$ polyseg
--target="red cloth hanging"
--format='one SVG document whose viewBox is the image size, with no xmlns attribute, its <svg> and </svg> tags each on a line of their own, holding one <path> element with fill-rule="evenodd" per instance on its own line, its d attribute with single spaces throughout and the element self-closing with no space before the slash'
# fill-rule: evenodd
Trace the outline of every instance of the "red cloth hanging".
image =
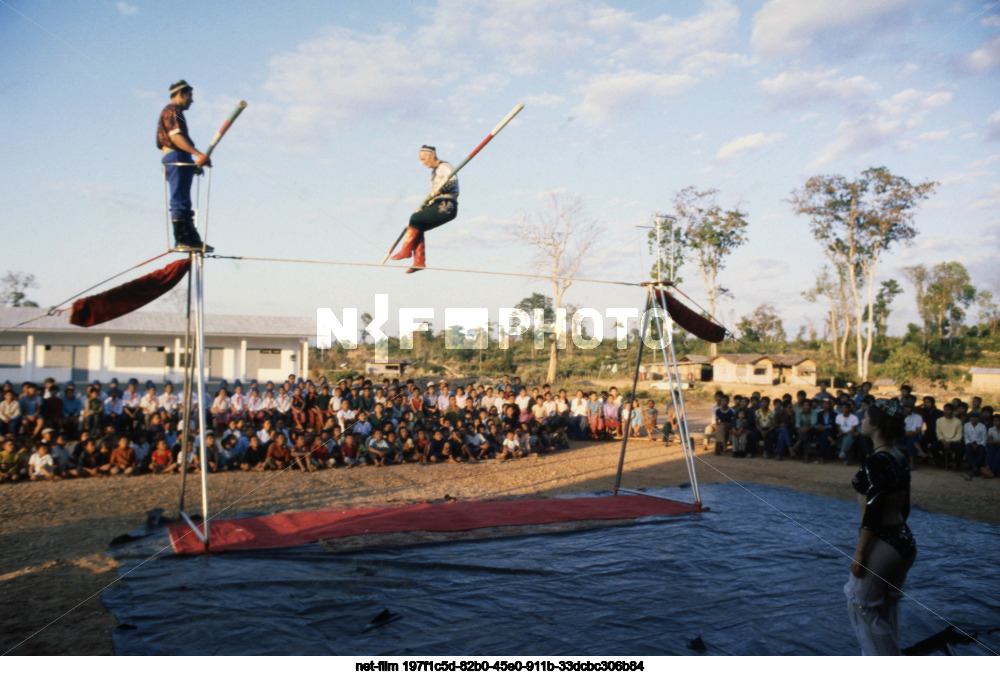
<svg viewBox="0 0 1000 675">
<path fill-rule="evenodd" d="M 174 262 L 161 269 L 99 294 L 76 300 L 72 307 L 70 323 L 84 327 L 96 325 L 125 315 L 150 303 L 169 291 L 183 278 L 190 268 L 190 258 Z"/>
<path fill-rule="evenodd" d="M 725 338 L 726 328 L 704 317 L 692 310 L 672 296 L 666 289 L 658 288 L 656 292 L 660 302 L 666 309 L 671 318 L 680 326 L 697 337 L 712 343 L 719 343 Z"/>
</svg>

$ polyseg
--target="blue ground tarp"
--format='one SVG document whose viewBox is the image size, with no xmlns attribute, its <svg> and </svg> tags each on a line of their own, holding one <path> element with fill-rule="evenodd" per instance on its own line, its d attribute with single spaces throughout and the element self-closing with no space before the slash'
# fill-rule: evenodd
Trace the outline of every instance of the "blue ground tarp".
<svg viewBox="0 0 1000 675">
<path fill-rule="evenodd" d="M 651 518 L 629 524 L 567 532 L 374 548 L 334 554 L 314 545 L 190 557 L 171 554 L 164 527 L 149 528 L 111 546 L 122 579 L 103 593 L 104 603 L 121 623 L 113 632 L 116 655 L 218 654 L 412 655 L 850 655 L 860 653 L 848 621 L 843 589 L 856 539 L 857 503 L 766 486 L 729 484 L 702 486 L 702 501 L 712 509 L 702 514 Z M 909 521 L 918 542 L 918 557 L 906 583 L 901 612 L 902 645 L 924 653 L 987 654 L 1000 652 L 1000 527 L 914 509 Z M 951 623 L 980 641 L 960 645 L 942 635 Z M 649 492 L 689 502 L 690 489 L 664 488 Z M 369 623 L 385 609 L 394 620 L 372 629 Z M 697 637 L 705 644 L 702 652 L 689 647 Z"/>
</svg>

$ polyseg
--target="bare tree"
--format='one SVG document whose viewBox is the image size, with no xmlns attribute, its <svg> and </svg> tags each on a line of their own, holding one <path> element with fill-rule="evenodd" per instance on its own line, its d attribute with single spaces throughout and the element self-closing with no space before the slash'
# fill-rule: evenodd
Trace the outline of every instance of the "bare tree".
<svg viewBox="0 0 1000 675">
<path fill-rule="evenodd" d="M 856 350 L 858 374 L 862 379 L 868 378 L 868 365 L 874 337 L 875 274 L 882 257 L 894 244 L 910 244 L 917 234 L 913 222 L 918 203 L 933 193 L 936 183 L 932 182 L 914 185 L 904 178 L 892 174 L 884 167 L 866 169 L 859 178 L 850 182 L 842 176 L 816 176 L 809 179 L 803 189 L 794 191 L 790 200 L 798 214 L 809 216 L 813 235 L 831 257 L 844 264 L 854 304 L 856 324 Z M 867 309 L 867 341 L 863 344 L 862 325 L 866 305 Z M 862 301 L 861 290 L 867 288 L 867 299 Z"/>
<path fill-rule="evenodd" d="M 565 330 L 557 324 L 563 296 L 572 284 L 573 279 L 591 246 L 597 241 L 600 232 L 597 223 L 585 218 L 581 198 L 569 197 L 554 192 L 549 195 L 549 203 L 534 219 L 522 217 L 514 227 L 513 234 L 519 242 L 533 249 L 532 262 L 536 268 L 549 274 L 553 290 L 553 308 L 555 312 L 557 328 L 563 334 L 554 336 L 551 341 L 547 380 L 550 384 L 555 382 L 557 374 L 559 341 L 565 343 Z"/>
<path fill-rule="evenodd" d="M 709 312 L 713 319 L 716 315 L 716 298 L 729 292 L 720 286 L 717 281 L 718 274 L 725 266 L 727 257 L 738 247 L 746 242 L 747 214 L 739 210 L 739 205 L 732 209 L 724 210 L 716 202 L 718 194 L 717 188 L 699 192 L 693 185 L 676 193 L 674 201 L 676 221 L 683 230 L 684 247 L 695 253 L 695 260 L 708 294 Z M 717 355 L 717 346 L 713 342 L 710 347 L 712 357 Z"/>
</svg>

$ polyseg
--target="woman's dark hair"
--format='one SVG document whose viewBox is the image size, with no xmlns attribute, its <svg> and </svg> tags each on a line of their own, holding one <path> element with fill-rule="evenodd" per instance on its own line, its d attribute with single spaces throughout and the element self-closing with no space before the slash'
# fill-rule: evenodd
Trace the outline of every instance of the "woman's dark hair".
<svg viewBox="0 0 1000 675">
<path fill-rule="evenodd" d="M 880 399 L 868 408 L 867 414 L 872 425 L 880 430 L 887 441 L 897 442 L 905 436 L 905 414 L 896 399 Z"/>
</svg>

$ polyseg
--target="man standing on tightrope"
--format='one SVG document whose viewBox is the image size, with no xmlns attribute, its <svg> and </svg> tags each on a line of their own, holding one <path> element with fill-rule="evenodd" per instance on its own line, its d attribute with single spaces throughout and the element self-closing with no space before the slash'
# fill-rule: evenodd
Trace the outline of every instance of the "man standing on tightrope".
<svg viewBox="0 0 1000 675">
<path fill-rule="evenodd" d="M 184 113 L 193 103 L 193 88 L 181 79 L 170 86 L 171 103 L 164 108 L 160 116 L 157 131 L 157 147 L 163 152 L 162 159 L 169 188 L 169 205 L 175 240 L 174 250 L 183 251 L 203 250 L 212 253 L 213 247 L 204 245 L 194 225 L 191 195 L 191 188 L 197 165 L 199 173 L 201 166 L 212 166 L 209 158 L 197 150 L 189 135 Z"/>
<path fill-rule="evenodd" d="M 453 171 L 452 165 L 439 159 L 436 155 L 436 147 L 425 145 L 419 150 L 419 159 L 426 166 L 432 169 L 431 180 L 431 195 L 421 208 L 412 215 L 405 233 L 400 252 L 392 256 L 391 260 L 402 260 L 413 256 L 413 266 L 407 270 L 407 274 L 418 271 L 426 266 L 424 233 L 452 220 L 457 216 L 457 201 L 459 190 L 457 178 L 447 179 Z"/>
</svg>

